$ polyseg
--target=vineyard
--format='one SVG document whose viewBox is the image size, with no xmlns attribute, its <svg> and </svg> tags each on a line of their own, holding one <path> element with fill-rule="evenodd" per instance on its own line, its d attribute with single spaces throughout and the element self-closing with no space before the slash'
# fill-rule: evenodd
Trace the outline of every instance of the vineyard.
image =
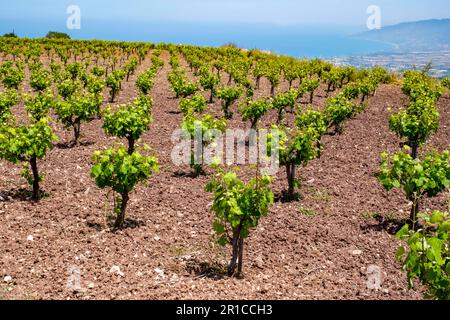
<svg viewBox="0 0 450 320">
<path fill-rule="evenodd" d="M 398 75 L 378 67 L 369 70 L 335 66 L 325 61 L 300 59 L 232 47 L 212 48 L 179 45 L 94 41 L 0 38 L 0 299 L 400 299 L 450 299 L 450 144 L 450 79 L 435 80 L 424 70 L 410 70 Z M 249 134 L 244 146 L 265 145 L 267 158 L 276 151 L 279 170 L 271 176 L 257 165 L 232 161 L 211 161 L 191 143 L 192 155 L 182 164 L 174 163 L 175 130 L 194 140 L 199 130 L 203 136 L 200 151 L 217 146 L 217 135 L 236 129 L 270 132 L 265 139 Z"/>
</svg>

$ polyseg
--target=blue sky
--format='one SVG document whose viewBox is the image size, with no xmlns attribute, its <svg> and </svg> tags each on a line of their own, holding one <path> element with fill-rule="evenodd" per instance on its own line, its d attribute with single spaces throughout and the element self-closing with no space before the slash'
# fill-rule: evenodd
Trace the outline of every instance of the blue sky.
<svg viewBox="0 0 450 320">
<path fill-rule="evenodd" d="M 350 25 L 361 26 L 365 24 L 367 17 L 366 10 L 369 5 L 378 5 L 381 9 L 383 25 L 407 21 L 435 18 L 443 18 L 450 17 L 450 1 L 446 0 L 311 0 L 306 1 L 296 0 L 125 0 L 33 0 L 0 0 L 0 19 L 11 21 L 65 21 L 67 16 L 65 10 L 68 5 L 74 4 L 80 6 L 83 19 L 109 21 L 115 20 L 126 21 L 148 21 L 209 22 L 214 21 L 232 23 L 260 23 L 286 25 L 293 24 Z"/>
</svg>

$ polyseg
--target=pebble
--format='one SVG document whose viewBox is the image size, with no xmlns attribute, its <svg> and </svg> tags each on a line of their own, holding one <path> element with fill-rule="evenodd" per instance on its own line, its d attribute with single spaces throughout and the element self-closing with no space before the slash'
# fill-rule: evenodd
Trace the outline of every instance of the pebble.
<svg viewBox="0 0 450 320">
<path fill-rule="evenodd" d="M 114 265 L 112 268 L 111 266 L 110 273 L 114 273 L 122 277 L 124 277 L 124 273 L 121 271 L 119 266 Z"/>
<path fill-rule="evenodd" d="M 8 283 L 12 281 L 12 277 L 8 275 L 9 276 L 5 276 L 4 278 L 4 282 Z"/>
<path fill-rule="evenodd" d="M 362 254 L 362 250 L 352 250 L 349 252 L 353 255 L 361 255 Z"/>
<path fill-rule="evenodd" d="M 34 239 L 33 235 L 28 235 L 27 240 L 28 241 L 34 241 Z"/>
</svg>

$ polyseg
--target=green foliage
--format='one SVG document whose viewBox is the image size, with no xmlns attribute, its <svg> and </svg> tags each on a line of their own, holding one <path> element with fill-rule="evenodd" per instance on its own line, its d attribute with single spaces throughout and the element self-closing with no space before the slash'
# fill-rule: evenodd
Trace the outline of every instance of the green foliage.
<svg viewBox="0 0 450 320">
<path fill-rule="evenodd" d="M 154 82 L 154 79 L 152 75 L 146 72 L 139 75 L 136 81 L 136 86 L 141 93 L 144 94 L 148 94 L 153 86 Z"/>
<path fill-rule="evenodd" d="M 342 92 L 343 95 L 346 99 L 351 100 L 352 100 L 358 97 L 362 91 L 361 86 L 361 85 L 357 83 L 353 83 L 346 86 L 345 87 Z"/>
<path fill-rule="evenodd" d="M 448 89 L 450 89 L 450 77 L 447 77 L 441 80 L 441 82 L 442 86 Z"/>
<path fill-rule="evenodd" d="M 96 151 L 93 156 L 94 165 L 91 170 L 91 176 L 95 179 L 96 185 L 100 188 L 110 188 L 121 197 L 115 197 L 114 212 L 116 216 L 114 226 L 115 229 L 122 227 L 125 218 L 125 214 L 129 198 L 129 194 L 135 187 L 138 183 L 146 181 L 152 173 L 159 170 L 157 163 L 157 159 L 154 157 L 141 155 L 139 152 L 135 151 L 130 155 L 125 147 L 120 147 L 117 149 L 112 148 L 102 151 Z"/>
<path fill-rule="evenodd" d="M 195 140 L 197 136 L 201 134 L 202 151 L 204 147 L 213 142 L 215 138 L 215 131 L 225 132 L 227 124 L 226 120 L 222 119 L 216 119 L 209 115 L 205 115 L 201 117 L 195 115 L 191 113 L 184 117 L 182 122 L 181 127 L 185 135 Z M 203 170 L 203 165 L 204 161 L 203 157 L 203 153 L 199 155 L 196 155 L 195 152 L 191 152 L 191 162 L 190 164 L 193 170 L 195 175 L 198 176 Z"/>
<path fill-rule="evenodd" d="M 302 112 L 296 116 L 295 123 L 297 127 L 302 128 L 311 128 L 316 131 L 318 139 L 326 133 L 328 128 L 327 123 L 327 119 L 324 113 L 319 111 L 311 110 L 307 110 Z"/>
<path fill-rule="evenodd" d="M 19 97 L 18 93 L 14 90 L 13 89 L 8 91 L 2 92 L 0 92 L 0 127 L 2 126 L 12 117 L 11 108 L 18 103 Z"/>
<path fill-rule="evenodd" d="M 67 100 L 70 97 L 77 91 L 80 89 L 80 84 L 69 79 L 66 79 L 57 85 L 58 92 L 60 96 Z"/>
<path fill-rule="evenodd" d="M 185 98 L 181 99 L 179 104 L 181 112 L 185 115 L 187 115 L 195 112 L 196 113 L 202 113 L 206 110 L 207 100 L 201 95 L 195 95 L 191 98 Z"/>
<path fill-rule="evenodd" d="M 448 212 L 442 212 L 436 211 L 430 214 L 418 214 L 424 224 L 420 230 L 416 231 L 410 231 L 409 226 L 405 225 L 397 234 L 397 238 L 401 240 L 406 240 L 406 246 L 401 246 L 397 251 L 397 258 L 402 264 L 404 269 L 407 273 L 408 282 L 410 287 L 413 287 L 416 278 L 428 287 L 428 296 L 435 299 L 446 300 L 450 300 L 450 242 L 449 238 L 450 232 L 450 218 Z"/>
<path fill-rule="evenodd" d="M 26 177 L 28 182 L 33 186 L 33 200 L 39 200 L 39 181 L 42 179 L 38 172 L 36 159 L 43 159 L 48 151 L 53 148 L 53 142 L 57 139 L 48 123 L 47 117 L 42 119 L 27 126 L 14 127 L 12 126 L 4 127 L 0 132 L 0 157 L 15 164 L 22 163 L 25 167 L 27 162 L 31 165 L 33 175 L 31 175 L 27 169 L 22 172 L 22 176 Z"/>
<path fill-rule="evenodd" d="M 181 96 L 181 97 L 185 98 L 193 94 L 199 90 L 198 85 L 195 83 L 189 82 L 184 74 L 176 70 L 174 71 L 173 71 L 169 74 L 168 79 L 171 85 L 172 89 L 176 94 L 177 98 Z"/>
<path fill-rule="evenodd" d="M 54 99 L 50 90 L 48 92 L 36 95 L 35 97 L 29 96 L 25 96 L 24 103 L 25 109 L 27 110 L 28 114 L 34 121 L 38 121 L 43 118 L 47 117 L 49 109 L 53 107 L 54 103 Z"/>
<path fill-rule="evenodd" d="M 101 77 L 105 74 L 105 69 L 101 67 L 95 66 L 94 66 L 91 71 L 91 72 L 94 76 Z"/>
<path fill-rule="evenodd" d="M 89 92 L 96 95 L 101 95 L 102 93 L 102 91 L 105 86 L 105 82 L 103 79 L 96 76 L 88 76 L 87 78 L 86 87 Z"/>
<path fill-rule="evenodd" d="M 314 79 L 304 79 L 300 85 L 298 89 L 298 98 L 302 98 L 305 93 L 310 93 L 310 103 L 312 103 L 315 90 L 319 88 L 320 84 L 318 80 Z"/>
<path fill-rule="evenodd" d="M 205 115 L 201 117 L 196 116 L 189 113 L 183 120 L 181 127 L 191 138 L 195 138 L 195 129 L 201 130 L 203 138 L 203 141 L 205 144 L 211 142 L 212 137 L 208 134 L 208 130 L 215 129 L 224 132 L 227 125 L 226 120 L 222 119 L 216 119 L 209 115 Z"/>
<path fill-rule="evenodd" d="M 123 146 L 117 149 L 111 148 L 107 150 L 95 152 L 93 156 L 94 165 L 91 171 L 92 175 L 95 179 L 97 186 L 101 188 L 112 188 L 116 193 L 130 192 L 133 190 L 136 184 L 147 179 L 153 171 L 157 171 L 157 159 L 154 157 L 149 157 L 143 156 L 137 151 L 130 155 L 127 152 L 126 148 Z"/>
<path fill-rule="evenodd" d="M 298 95 L 298 92 L 292 89 L 289 91 L 275 95 L 272 101 L 272 107 L 278 111 L 278 115 L 277 122 L 279 124 L 283 121 L 284 117 L 284 114 L 287 108 L 294 109 Z"/>
<path fill-rule="evenodd" d="M 219 170 L 218 174 L 207 184 L 206 190 L 214 194 L 212 210 L 215 214 L 215 219 L 213 224 L 213 228 L 217 235 L 219 244 L 223 245 L 231 243 L 233 247 L 233 255 L 228 270 L 230 276 L 235 274 L 236 261 L 239 257 L 239 263 L 237 275 L 239 276 L 242 271 L 242 263 L 244 239 L 249 236 L 251 229 L 257 228 L 260 218 L 268 214 L 270 206 L 273 202 L 274 198 L 273 194 L 270 189 L 271 179 L 269 176 L 258 176 L 247 183 L 243 182 L 234 171 L 226 172 Z"/>
<path fill-rule="evenodd" d="M 138 65 L 138 61 L 136 58 L 132 58 L 129 63 L 128 63 L 124 66 L 124 70 L 126 73 L 126 77 L 127 81 L 129 80 L 129 76 L 135 73 L 136 70 Z"/>
<path fill-rule="evenodd" d="M 419 200 L 425 196 L 430 197 L 434 197 L 450 186 L 450 155 L 448 151 L 440 153 L 430 153 L 424 156 L 423 160 L 417 159 L 413 159 L 413 157 L 407 153 L 410 148 L 405 146 L 404 152 L 400 152 L 391 157 L 386 153 L 381 153 L 381 161 L 379 179 L 383 186 L 388 191 L 394 188 L 403 188 L 406 195 L 407 199 L 413 202 L 410 219 L 412 223 L 416 223 L 416 215 L 418 211 Z"/>
<path fill-rule="evenodd" d="M 53 82 L 58 83 L 62 80 L 62 68 L 60 64 L 52 62 L 51 64 L 50 62 L 50 68 Z"/>
<path fill-rule="evenodd" d="M 442 94 L 442 89 L 437 81 L 428 77 L 427 75 L 423 73 L 418 71 L 411 70 L 404 73 L 403 85 L 402 89 L 405 94 L 409 96 L 411 102 L 416 102 L 421 103 L 421 101 L 416 101 L 424 99 L 427 101 L 431 101 L 436 102 Z"/>
<path fill-rule="evenodd" d="M 121 82 L 119 78 L 115 75 L 114 74 L 109 76 L 108 76 L 105 83 L 106 85 L 110 90 L 110 102 L 114 102 L 116 96 L 119 92 L 120 90 Z"/>
<path fill-rule="evenodd" d="M 231 119 L 233 115 L 233 114 L 229 109 L 232 104 L 241 97 L 242 93 L 242 91 L 240 88 L 236 87 L 227 86 L 222 88 L 217 91 L 217 97 L 221 99 L 222 101 L 222 109 L 224 113 L 224 115 L 227 119 Z"/>
<path fill-rule="evenodd" d="M 264 98 L 257 100 L 252 100 L 248 99 L 241 107 L 241 113 L 243 121 L 251 121 L 251 128 L 256 130 L 258 120 L 265 115 L 270 108 L 271 108 L 272 104 L 270 100 L 266 98 Z"/>
<path fill-rule="evenodd" d="M 298 117 L 297 122 L 298 126 L 294 128 L 288 128 L 273 126 L 272 132 L 268 134 L 267 146 L 267 150 L 269 157 L 277 153 L 279 164 L 285 166 L 288 180 L 288 196 L 291 201 L 294 197 L 295 187 L 300 184 L 296 179 L 296 166 L 300 165 L 305 166 L 312 160 L 319 156 L 322 148 L 320 141 L 321 137 L 324 132 L 324 117 L 313 111 L 307 111 Z"/>
<path fill-rule="evenodd" d="M 218 76 L 213 73 L 208 71 L 205 71 L 201 73 L 200 79 L 200 83 L 204 90 L 210 90 L 210 98 L 209 102 L 212 103 L 213 101 L 213 97 L 215 96 L 216 92 L 216 86 L 219 84 L 220 80 Z"/>
<path fill-rule="evenodd" d="M 71 39 L 69 35 L 65 33 L 52 31 L 50 31 L 46 34 L 45 38 L 52 39 Z"/>
<path fill-rule="evenodd" d="M 30 86 L 35 90 L 41 92 L 45 90 L 50 87 L 52 83 L 52 79 L 49 71 L 40 68 L 32 71 L 30 77 Z"/>
<path fill-rule="evenodd" d="M 389 120 L 389 125 L 391 130 L 396 133 L 399 137 L 407 139 L 407 143 L 410 147 L 419 146 L 425 143 L 432 134 L 436 133 L 439 127 L 439 113 L 436 107 L 431 101 L 423 102 L 418 101 L 413 103 L 406 109 L 397 114 L 392 115 Z"/>
<path fill-rule="evenodd" d="M 17 34 L 13 31 L 14 32 L 7 33 L 2 36 L 2 37 L 11 38 L 18 38 Z"/>
<path fill-rule="evenodd" d="M 7 68 L 3 68 L 0 70 L 3 77 L 2 82 L 7 89 L 19 89 L 19 85 L 23 80 L 25 76 L 23 70 L 20 68 L 12 67 L 12 66 Z"/>
<path fill-rule="evenodd" d="M 349 100 L 348 100 L 344 95 L 340 94 L 326 101 L 325 113 L 330 125 L 335 126 L 335 133 L 340 134 L 342 133 L 342 124 L 344 121 L 352 116 L 354 112 L 354 108 L 353 103 Z"/>
<path fill-rule="evenodd" d="M 389 121 L 390 129 L 402 138 L 406 138 L 406 144 L 412 148 L 411 150 L 413 158 L 417 158 L 418 147 L 424 144 L 428 138 L 438 130 L 439 124 L 439 114 L 435 104 L 441 93 L 441 88 L 436 85 L 435 81 L 430 79 L 423 73 L 415 71 L 408 71 L 404 73 L 403 89 L 404 93 L 409 95 L 410 103 L 406 109 L 392 116 Z"/>
<path fill-rule="evenodd" d="M 79 143 L 80 131 L 81 123 L 91 120 L 98 112 L 99 106 L 102 104 L 101 97 L 93 94 L 78 94 L 71 96 L 67 101 L 60 101 L 56 103 L 55 110 L 58 117 L 63 124 L 67 128 L 72 127 L 74 131 L 74 137 L 73 144 L 76 145 Z"/>
<path fill-rule="evenodd" d="M 0 157 L 14 163 L 28 161 L 33 157 L 40 159 L 44 158 L 48 150 L 53 148 L 52 142 L 57 139 L 48 123 L 49 121 L 46 117 L 27 126 L 14 127 L 12 126 L 6 127 L 0 134 Z"/>
<path fill-rule="evenodd" d="M 103 128 L 106 134 L 128 139 L 129 144 L 129 154 L 133 153 L 134 149 L 134 143 L 140 138 L 143 133 L 147 131 L 152 120 L 151 113 L 151 100 L 140 97 L 130 104 L 125 105 L 121 105 L 115 108 L 109 107 L 104 112 L 104 118 Z"/>
<path fill-rule="evenodd" d="M 68 64 L 66 67 L 66 71 L 70 76 L 71 80 L 74 81 L 81 76 L 82 72 L 82 65 L 79 63 L 71 63 L 73 64 Z"/>
</svg>

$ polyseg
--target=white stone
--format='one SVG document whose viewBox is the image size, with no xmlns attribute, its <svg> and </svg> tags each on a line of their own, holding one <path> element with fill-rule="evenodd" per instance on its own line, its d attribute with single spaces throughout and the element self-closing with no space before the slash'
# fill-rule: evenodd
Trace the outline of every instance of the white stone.
<svg viewBox="0 0 450 320">
<path fill-rule="evenodd" d="M 12 281 L 12 277 L 8 275 L 9 276 L 5 276 L 4 278 L 4 282 L 8 283 Z"/>
<path fill-rule="evenodd" d="M 28 241 L 34 241 L 34 239 L 33 235 L 28 235 L 27 240 Z"/>
<path fill-rule="evenodd" d="M 116 266 L 114 266 L 110 269 L 110 273 L 114 273 L 122 277 L 124 277 L 124 273 L 121 271 L 120 267 L 115 265 Z"/>
</svg>

